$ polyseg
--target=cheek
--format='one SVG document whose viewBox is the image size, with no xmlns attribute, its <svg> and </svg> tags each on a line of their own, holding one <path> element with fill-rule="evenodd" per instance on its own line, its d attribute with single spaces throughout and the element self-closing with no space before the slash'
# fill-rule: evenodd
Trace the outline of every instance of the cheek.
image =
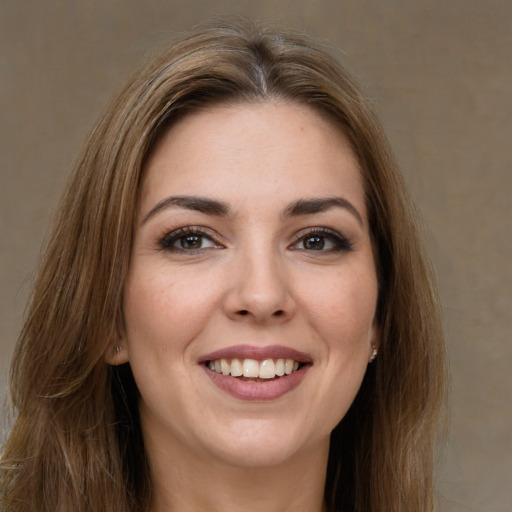
<svg viewBox="0 0 512 512">
<path fill-rule="evenodd" d="M 174 350 L 185 344 L 194 337 L 194 333 L 202 328 L 217 299 L 214 294 L 215 287 L 210 283 L 206 283 L 193 274 L 181 273 L 175 270 L 171 272 L 158 268 L 135 268 L 127 282 L 124 301 L 124 313 L 128 346 L 133 351 L 139 345 L 143 344 L 145 349 L 152 347 L 158 347 L 163 351 Z"/>
<path fill-rule="evenodd" d="M 352 350 L 360 347 L 362 341 L 368 341 L 368 336 L 372 336 L 377 296 L 377 285 L 374 273 L 369 271 L 359 272 L 355 269 L 348 268 L 340 271 L 333 275 L 317 276 L 313 279 L 305 282 L 298 294 L 301 298 L 301 304 L 303 309 L 308 312 L 309 320 L 315 327 L 332 349 Z"/>
</svg>

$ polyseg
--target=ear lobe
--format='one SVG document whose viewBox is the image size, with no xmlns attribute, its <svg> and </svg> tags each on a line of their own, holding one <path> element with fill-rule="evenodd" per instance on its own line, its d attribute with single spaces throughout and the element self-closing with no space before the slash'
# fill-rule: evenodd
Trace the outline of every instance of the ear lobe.
<svg viewBox="0 0 512 512">
<path fill-rule="evenodd" d="M 371 329 L 371 333 L 369 347 L 370 352 L 369 353 L 368 362 L 371 363 L 374 361 L 377 356 L 380 345 L 380 341 L 381 333 L 380 327 L 374 319 L 374 321 Z"/>
<path fill-rule="evenodd" d="M 367 362 L 371 363 L 375 360 L 378 354 L 378 350 L 376 346 L 374 345 L 372 345 L 372 352 L 369 358 L 369 361 Z"/>
<path fill-rule="evenodd" d="M 116 340 L 108 344 L 107 348 L 104 355 L 105 362 L 110 365 L 117 366 L 129 362 L 128 353 L 124 342 Z"/>
</svg>

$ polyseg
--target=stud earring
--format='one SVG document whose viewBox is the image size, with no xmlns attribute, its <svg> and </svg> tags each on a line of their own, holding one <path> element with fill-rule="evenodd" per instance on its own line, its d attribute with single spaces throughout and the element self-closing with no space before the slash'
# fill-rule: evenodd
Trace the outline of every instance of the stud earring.
<svg viewBox="0 0 512 512">
<path fill-rule="evenodd" d="M 376 347 L 374 346 L 373 345 L 373 350 L 370 359 L 370 361 L 368 362 L 372 363 L 375 359 L 377 357 L 378 351 Z"/>
</svg>

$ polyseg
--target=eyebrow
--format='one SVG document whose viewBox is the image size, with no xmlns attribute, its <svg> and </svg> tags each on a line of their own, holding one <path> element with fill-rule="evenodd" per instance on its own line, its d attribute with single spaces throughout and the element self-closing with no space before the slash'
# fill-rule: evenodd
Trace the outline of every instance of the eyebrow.
<svg viewBox="0 0 512 512">
<path fill-rule="evenodd" d="M 222 217 L 226 216 L 230 213 L 230 209 L 227 203 L 213 199 L 195 196 L 169 196 L 158 202 L 145 216 L 141 224 L 144 224 L 160 212 L 173 206 L 177 206 L 185 209 L 192 210 L 210 215 Z"/>
<path fill-rule="evenodd" d="M 231 214 L 231 209 L 227 203 L 218 200 L 197 196 L 169 196 L 158 202 L 145 216 L 141 224 L 144 224 L 160 212 L 173 206 L 177 206 L 186 209 L 200 212 L 209 215 L 220 217 L 225 217 Z M 362 216 L 352 203 L 346 199 L 341 197 L 329 197 L 325 198 L 316 198 L 300 199 L 292 203 L 283 210 L 280 216 L 284 219 L 297 216 L 307 215 L 324 212 L 334 207 L 339 207 L 348 210 L 358 221 L 362 226 L 363 222 Z"/>
<path fill-rule="evenodd" d="M 319 213 L 326 211 L 334 207 L 340 207 L 349 211 L 358 221 L 362 225 L 364 224 L 362 216 L 353 204 L 345 198 L 339 197 L 328 197 L 326 198 L 322 198 L 300 199 L 292 203 L 283 211 L 282 216 L 284 218 Z"/>
</svg>

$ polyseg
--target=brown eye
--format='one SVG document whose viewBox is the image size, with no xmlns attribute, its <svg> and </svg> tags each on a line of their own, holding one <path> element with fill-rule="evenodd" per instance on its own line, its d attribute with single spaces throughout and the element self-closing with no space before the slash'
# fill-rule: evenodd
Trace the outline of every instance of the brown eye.
<svg viewBox="0 0 512 512">
<path fill-rule="evenodd" d="M 168 233 L 159 243 L 160 247 L 164 250 L 172 252 L 188 252 L 192 253 L 199 251 L 215 248 L 221 248 L 222 246 L 215 242 L 213 236 L 209 233 L 204 232 L 204 228 L 184 227 Z"/>
<path fill-rule="evenodd" d="M 178 239 L 180 247 L 183 249 L 199 249 L 202 247 L 203 237 L 200 235 L 192 235 L 190 236 L 182 237 Z"/>
<path fill-rule="evenodd" d="M 303 245 L 304 249 L 309 250 L 320 250 L 324 249 L 325 245 L 325 241 L 324 237 L 316 236 L 310 236 L 312 237 L 305 238 L 303 241 Z"/>
<path fill-rule="evenodd" d="M 350 251 L 353 249 L 352 242 L 338 231 L 327 228 L 317 227 L 319 228 L 312 228 L 297 235 L 297 241 L 289 249 L 296 250 L 316 252 L 327 254 L 346 251 Z"/>
</svg>

